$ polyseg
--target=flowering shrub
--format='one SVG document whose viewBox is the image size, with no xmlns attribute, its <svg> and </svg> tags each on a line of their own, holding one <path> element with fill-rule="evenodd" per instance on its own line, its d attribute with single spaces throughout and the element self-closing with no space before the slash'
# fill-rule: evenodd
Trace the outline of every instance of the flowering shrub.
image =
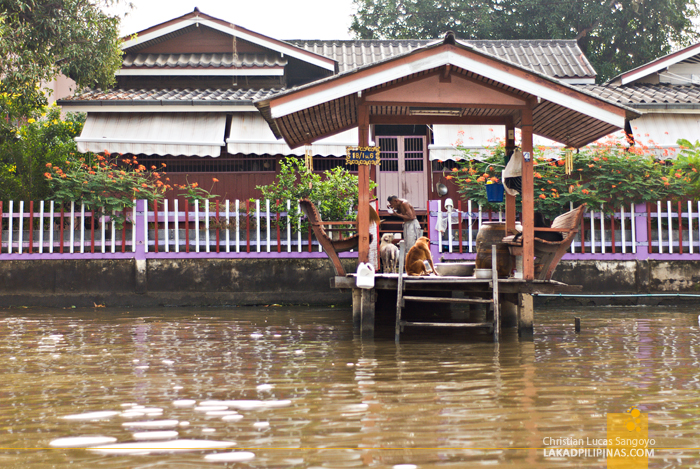
<svg viewBox="0 0 700 469">
<path fill-rule="evenodd" d="M 650 150 L 642 148 L 626 151 L 620 143 L 611 142 L 583 148 L 573 155 L 573 172 L 569 175 L 565 174 L 564 159 L 547 159 L 543 156 L 544 148 L 535 148 L 533 177 L 535 209 L 550 219 L 568 210 L 571 202 L 575 205 L 586 203 L 597 210 L 602 205 L 606 212 L 611 213 L 621 206 L 628 207 L 631 203 L 652 202 L 659 200 L 691 197 L 698 194 L 697 166 L 700 162 L 700 144 L 694 147 L 696 153 L 688 152 L 688 159 L 675 161 L 657 161 Z M 491 203 L 487 200 L 485 187 L 488 182 L 501 183 L 501 173 L 504 168 L 505 145 L 501 142 L 490 148 L 491 155 L 478 160 L 465 150 L 465 155 L 468 159 L 452 170 L 451 176 L 463 197 L 482 205 L 484 209 L 503 210 L 505 203 Z"/>
<path fill-rule="evenodd" d="M 164 162 L 160 168 L 153 166 L 147 168 L 138 162 L 137 157 L 129 158 L 120 161 L 105 151 L 104 155 L 87 154 L 77 159 L 68 159 L 60 166 L 47 162 L 44 176 L 53 190 L 53 198 L 61 202 L 68 202 L 72 201 L 82 203 L 93 209 L 104 209 L 106 213 L 117 212 L 117 223 L 122 223 L 121 215 L 122 209 L 133 207 L 135 199 L 160 200 L 171 187 L 162 178 Z"/>
</svg>

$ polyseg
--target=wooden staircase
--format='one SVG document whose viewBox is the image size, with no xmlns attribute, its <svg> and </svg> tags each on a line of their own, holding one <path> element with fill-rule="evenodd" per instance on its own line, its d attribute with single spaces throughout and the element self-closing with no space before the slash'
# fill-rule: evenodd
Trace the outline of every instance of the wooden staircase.
<svg viewBox="0 0 700 469">
<path fill-rule="evenodd" d="M 395 333 L 395 341 L 398 345 L 400 338 L 400 333 L 404 331 L 404 327 L 434 327 L 457 328 L 487 328 L 494 335 L 494 341 L 498 342 L 500 333 L 500 311 L 498 299 L 498 280 L 496 254 L 496 250 L 492 248 L 492 268 L 491 279 L 487 287 L 492 293 L 492 299 L 475 298 L 430 297 L 424 296 L 404 296 L 405 287 L 422 282 L 420 277 L 413 277 L 405 275 L 405 260 L 406 254 L 405 243 L 402 239 L 399 244 L 400 253 L 399 272 L 397 291 L 397 299 Z M 483 304 L 492 305 L 493 313 L 493 321 L 476 323 L 411 322 L 402 320 L 402 311 L 407 300 L 411 301 L 427 303 L 468 304 Z"/>
</svg>

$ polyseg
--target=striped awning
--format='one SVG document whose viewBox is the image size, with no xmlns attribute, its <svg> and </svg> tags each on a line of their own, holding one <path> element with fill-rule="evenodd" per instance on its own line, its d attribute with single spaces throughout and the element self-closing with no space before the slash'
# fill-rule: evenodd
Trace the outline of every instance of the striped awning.
<svg viewBox="0 0 700 469">
<path fill-rule="evenodd" d="M 101 152 L 106 150 L 112 153 L 127 153 L 131 154 L 215 157 L 220 156 L 225 136 L 226 115 L 222 113 L 89 113 L 80 137 L 75 138 L 80 152 Z"/>
<path fill-rule="evenodd" d="M 285 155 L 305 156 L 305 146 L 290 149 L 284 140 L 276 138 L 264 118 L 258 113 L 234 113 L 232 117 L 231 126 L 228 138 L 226 139 L 227 149 L 230 154 Z M 314 142 L 311 146 L 311 151 L 314 156 L 325 156 L 346 157 L 346 146 L 358 146 L 358 130 L 354 128 Z"/>
</svg>

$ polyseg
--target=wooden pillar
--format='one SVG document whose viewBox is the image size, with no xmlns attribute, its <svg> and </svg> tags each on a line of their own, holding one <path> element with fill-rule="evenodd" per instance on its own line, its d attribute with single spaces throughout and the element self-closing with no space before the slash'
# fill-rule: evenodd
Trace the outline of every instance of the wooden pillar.
<svg viewBox="0 0 700 469">
<path fill-rule="evenodd" d="M 375 313 L 376 293 L 376 289 L 361 289 L 361 337 L 364 339 L 370 339 L 374 337 L 375 321 Z"/>
<path fill-rule="evenodd" d="M 352 296 L 353 328 L 358 331 L 360 330 L 362 321 L 362 289 L 356 288 L 352 288 Z"/>
<path fill-rule="evenodd" d="M 358 263 L 369 262 L 369 207 L 370 193 L 369 189 L 370 169 L 370 165 L 358 165 L 358 188 L 359 192 L 358 201 L 358 209 L 357 218 L 359 239 L 358 252 Z M 369 107 L 361 103 L 358 107 L 358 140 L 360 148 L 369 146 Z"/>
<path fill-rule="evenodd" d="M 524 337 L 532 336 L 533 334 L 534 312 L 533 299 L 531 294 L 519 294 L 517 311 L 518 321 L 518 332 L 519 336 Z"/>
<path fill-rule="evenodd" d="M 513 231 L 515 227 L 516 207 L 516 198 L 506 192 L 505 196 L 506 206 L 506 236 L 513 234 Z M 506 155 L 511 157 L 515 148 L 515 129 L 512 118 L 508 118 L 505 125 L 506 133 L 505 139 L 506 145 L 505 144 Z"/>
<path fill-rule="evenodd" d="M 527 280 L 534 280 L 534 197 L 533 174 L 533 122 L 532 103 L 528 103 L 528 106 L 522 112 L 521 124 L 523 160 L 522 177 L 522 210 L 521 219 L 523 227 L 523 267 L 524 273 L 523 278 Z"/>
</svg>

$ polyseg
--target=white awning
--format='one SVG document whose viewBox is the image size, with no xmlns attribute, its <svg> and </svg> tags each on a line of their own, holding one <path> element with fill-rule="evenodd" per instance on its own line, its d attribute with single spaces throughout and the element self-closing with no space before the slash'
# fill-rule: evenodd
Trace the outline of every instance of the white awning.
<svg viewBox="0 0 700 469">
<path fill-rule="evenodd" d="M 648 113 L 637 119 L 632 120 L 630 124 L 634 139 L 637 145 L 646 145 L 650 147 L 671 148 L 678 148 L 677 139 L 685 139 L 693 142 L 699 138 L 697 136 L 700 132 L 700 115 L 694 114 L 672 114 Z"/>
<path fill-rule="evenodd" d="M 465 158 L 465 152 L 456 148 L 458 147 L 470 150 L 472 154 L 480 156 L 488 156 L 491 152 L 486 148 L 495 146 L 498 142 L 505 139 L 505 127 L 497 125 L 492 126 L 476 125 L 432 125 L 434 143 L 428 146 L 430 160 L 454 160 L 458 161 Z M 557 157 L 558 153 L 564 148 L 562 144 L 539 136 L 533 135 L 533 145 L 546 147 L 545 153 L 546 157 Z M 516 137 L 519 132 L 516 128 Z"/>
<path fill-rule="evenodd" d="M 305 152 L 304 145 L 293 150 L 281 139 L 277 140 L 264 119 L 259 113 L 233 113 L 230 132 L 226 140 L 228 152 L 232 154 L 253 154 L 288 155 L 303 156 Z M 320 140 L 312 144 L 312 153 L 316 156 L 329 156 L 346 157 L 346 146 L 358 146 L 358 130 L 354 128 Z"/>
<path fill-rule="evenodd" d="M 156 155 L 166 155 L 203 156 L 219 157 L 224 144 L 226 115 L 220 113 L 89 113 L 80 137 L 75 138 L 80 152 L 100 152 L 107 150 L 111 153 L 122 153 Z"/>
</svg>

